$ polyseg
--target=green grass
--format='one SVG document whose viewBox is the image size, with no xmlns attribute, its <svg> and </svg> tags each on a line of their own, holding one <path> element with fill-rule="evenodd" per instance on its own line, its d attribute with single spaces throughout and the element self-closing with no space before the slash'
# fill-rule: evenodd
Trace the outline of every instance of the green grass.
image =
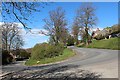
<svg viewBox="0 0 120 80">
<path fill-rule="evenodd" d="M 112 38 L 108 39 L 98 40 L 93 40 L 91 44 L 86 47 L 88 48 L 94 48 L 107 49 L 120 50 L 119 43 L 120 45 L 120 38 Z"/>
<path fill-rule="evenodd" d="M 63 54 L 52 58 L 47 58 L 38 60 L 34 60 L 30 59 L 29 60 L 25 62 L 25 65 L 31 66 L 32 65 L 36 65 L 43 64 L 52 63 L 64 60 L 69 58 L 75 55 L 75 53 L 72 53 L 74 52 L 70 49 L 66 49 L 68 48 L 64 49 Z M 39 62 L 39 63 L 36 62 L 40 61 Z"/>
</svg>

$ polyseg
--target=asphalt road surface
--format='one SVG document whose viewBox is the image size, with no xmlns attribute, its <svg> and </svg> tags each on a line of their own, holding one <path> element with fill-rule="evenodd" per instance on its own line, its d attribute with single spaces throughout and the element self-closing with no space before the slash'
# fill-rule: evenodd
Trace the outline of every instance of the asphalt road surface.
<svg viewBox="0 0 120 80">
<path fill-rule="evenodd" d="M 101 75 L 101 78 L 118 78 L 118 50 L 99 49 L 82 48 L 72 47 L 74 46 L 70 47 L 69 48 L 73 49 L 73 50 L 76 54 L 76 55 L 66 60 L 59 62 L 51 64 L 40 65 L 36 66 L 27 66 L 23 65 L 24 61 L 22 62 L 18 62 L 15 64 L 13 64 L 5 66 L 2 67 L 3 73 L 4 74 L 9 73 L 14 71 L 18 71 L 19 72 L 18 75 L 22 74 L 22 77 L 24 74 L 24 76 L 28 74 L 29 72 L 29 75 L 34 75 L 32 74 L 36 75 L 37 78 L 39 76 L 35 74 L 42 73 L 41 71 L 44 70 L 49 69 L 49 72 L 47 73 L 50 73 L 50 69 L 53 71 L 51 72 L 55 71 L 56 72 L 60 72 L 61 69 L 61 72 L 65 72 L 65 71 L 70 73 L 73 72 L 77 73 L 77 71 L 82 70 L 86 70 L 92 72 L 94 72 Z M 23 68 L 25 70 L 22 70 Z M 21 69 L 22 71 L 20 72 Z M 51 74 L 53 75 L 53 73 Z M 60 67 L 61 66 L 63 67 Z"/>
</svg>

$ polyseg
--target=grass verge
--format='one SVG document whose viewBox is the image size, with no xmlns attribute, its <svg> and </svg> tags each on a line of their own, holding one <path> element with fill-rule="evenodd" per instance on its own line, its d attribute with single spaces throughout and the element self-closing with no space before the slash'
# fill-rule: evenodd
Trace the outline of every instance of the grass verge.
<svg viewBox="0 0 120 80">
<path fill-rule="evenodd" d="M 75 55 L 75 53 L 70 49 L 66 48 L 65 50 L 64 48 L 63 54 L 52 58 L 47 58 L 38 60 L 34 60 L 30 59 L 29 60 L 25 62 L 25 65 L 29 66 L 43 64 L 52 63 L 64 60 L 69 58 Z"/>
<path fill-rule="evenodd" d="M 108 39 L 98 40 L 93 40 L 92 43 L 87 46 L 87 48 L 94 48 L 107 49 L 120 50 L 120 38 L 112 38 Z"/>
</svg>

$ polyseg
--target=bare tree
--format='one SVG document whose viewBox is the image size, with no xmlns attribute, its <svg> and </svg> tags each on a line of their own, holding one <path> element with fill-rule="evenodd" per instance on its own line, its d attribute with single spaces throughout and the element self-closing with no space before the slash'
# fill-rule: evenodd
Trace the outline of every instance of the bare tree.
<svg viewBox="0 0 120 80">
<path fill-rule="evenodd" d="M 31 20 L 31 18 L 35 17 L 31 15 L 36 12 L 40 12 L 41 10 L 41 8 L 43 8 L 47 5 L 49 4 L 45 2 L 14 2 L 11 0 L 8 1 L 10 2 L 2 2 L 2 14 L 1 12 L 2 16 L 2 20 L 5 22 L 7 22 L 5 21 L 9 19 L 13 20 L 13 22 L 17 21 L 21 23 L 25 28 L 29 29 L 31 29 L 27 27 L 28 22 L 29 23 L 33 23 L 29 20 Z"/>
<path fill-rule="evenodd" d="M 92 28 L 95 24 L 96 26 L 97 17 L 95 15 L 95 9 L 92 4 L 88 3 L 84 4 L 77 10 L 77 12 L 78 18 L 80 23 L 80 27 L 81 25 L 85 31 L 86 37 L 86 45 L 88 45 L 88 40 L 89 42 L 88 36 L 89 38 L 89 32 L 90 28 Z"/>
<path fill-rule="evenodd" d="M 5 23 L 3 24 L 2 24 L 0 29 L 2 30 L 2 43 L 3 47 L 2 45 L 3 49 L 10 51 L 11 48 L 13 48 L 13 45 L 16 46 L 14 45 L 16 41 L 18 43 L 20 40 L 15 39 L 18 38 L 20 39 L 21 38 L 19 34 L 20 30 L 17 26 L 19 25 L 12 23 Z M 19 36 L 18 37 L 18 35 L 19 35 Z M 20 45 L 19 44 L 19 46 L 20 46 Z"/>
<path fill-rule="evenodd" d="M 15 36 L 12 42 L 12 43 L 11 47 L 16 50 L 17 50 L 21 49 L 24 44 L 24 42 L 22 36 L 18 34 L 18 35 Z"/>
<path fill-rule="evenodd" d="M 69 35 L 68 30 L 67 28 L 62 28 L 61 36 L 60 40 L 61 38 L 61 42 L 65 45 L 63 46 L 67 46 L 67 42 L 68 38 Z"/>
<path fill-rule="evenodd" d="M 67 28 L 66 27 L 67 23 L 65 17 L 65 11 L 61 10 L 63 9 L 59 7 L 60 8 L 58 8 L 55 10 L 49 12 L 49 17 L 51 18 L 47 19 L 44 19 L 45 24 L 44 27 L 48 32 L 49 33 L 45 34 L 44 32 L 42 33 L 51 37 L 55 44 L 57 44 L 61 42 L 61 41 L 65 41 L 66 37 L 65 39 L 67 32 Z"/>
<path fill-rule="evenodd" d="M 74 39 L 75 44 L 78 44 L 78 38 L 80 30 L 79 21 L 78 23 L 78 18 L 76 17 L 73 24 L 72 28 L 72 32 Z"/>
</svg>

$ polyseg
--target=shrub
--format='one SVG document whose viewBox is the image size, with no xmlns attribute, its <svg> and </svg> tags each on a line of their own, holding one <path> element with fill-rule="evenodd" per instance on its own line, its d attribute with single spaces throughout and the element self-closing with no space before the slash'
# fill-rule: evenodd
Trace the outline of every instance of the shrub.
<svg viewBox="0 0 120 80">
<path fill-rule="evenodd" d="M 45 53 L 45 57 L 49 58 L 61 55 L 63 50 L 62 51 L 62 47 L 59 45 L 54 46 L 56 45 L 50 45 L 46 47 Z"/>
<path fill-rule="evenodd" d="M 12 62 L 13 62 L 13 56 L 11 55 L 10 54 L 7 50 L 2 50 L 2 64 L 5 65 L 3 64 L 8 64 Z"/>
<path fill-rule="evenodd" d="M 120 31 L 120 25 L 113 25 L 111 29 L 112 29 L 111 32 L 113 34 L 119 33 Z"/>
<path fill-rule="evenodd" d="M 32 48 L 28 48 L 28 49 L 25 50 L 30 54 L 32 53 Z"/>
<path fill-rule="evenodd" d="M 67 46 L 75 45 L 74 44 L 74 38 L 70 35 L 69 37 L 68 35 Z"/>
<path fill-rule="evenodd" d="M 44 57 L 44 54 L 42 53 L 45 53 L 45 49 L 46 47 L 45 46 L 47 45 L 43 44 L 36 44 L 32 50 L 31 58 L 36 60 L 41 59 L 45 58 Z"/>
<path fill-rule="evenodd" d="M 19 56 L 23 58 L 29 58 L 30 56 L 30 54 L 25 50 L 20 50 L 20 52 Z"/>
<path fill-rule="evenodd" d="M 41 44 L 39 44 L 35 45 L 33 49 L 32 50 L 31 58 L 37 60 L 43 59 L 46 58 L 50 58 L 61 55 L 64 49 L 64 46 L 60 44 L 55 46 L 56 45 L 52 45 L 45 43 Z"/>
</svg>

